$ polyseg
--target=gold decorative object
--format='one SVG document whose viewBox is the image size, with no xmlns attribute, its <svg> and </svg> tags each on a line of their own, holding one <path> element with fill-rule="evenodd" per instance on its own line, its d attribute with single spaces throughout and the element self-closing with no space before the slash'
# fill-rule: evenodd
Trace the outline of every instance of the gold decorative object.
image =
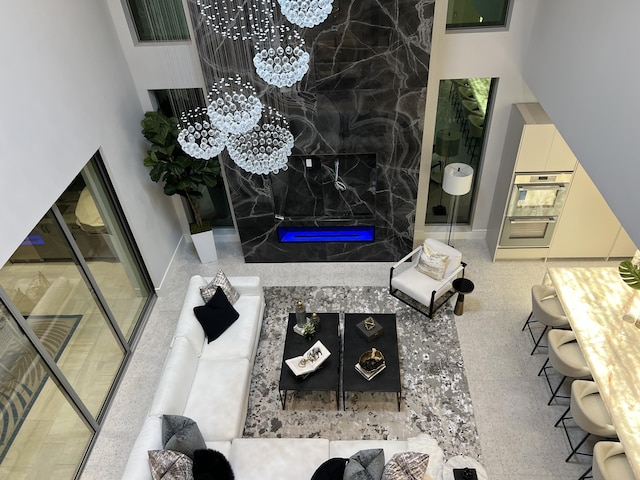
<svg viewBox="0 0 640 480">
<path fill-rule="evenodd" d="M 369 316 L 370 317 L 365 318 L 364 323 L 366 330 L 371 330 L 375 328 L 376 324 L 376 323 L 373 317 Z"/>
</svg>

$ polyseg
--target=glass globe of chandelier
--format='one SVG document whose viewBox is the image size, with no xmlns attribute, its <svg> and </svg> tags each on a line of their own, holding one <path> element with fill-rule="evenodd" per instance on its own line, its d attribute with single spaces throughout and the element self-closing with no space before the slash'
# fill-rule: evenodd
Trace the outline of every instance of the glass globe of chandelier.
<svg viewBox="0 0 640 480">
<path fill-rule="evenodd" d="M 275 8 L 274 0 L 195 0 L 200 13 L 205 19 L 205 23 L 217 33 L 229 39 L 245 41 L 258 36 L 263 32 L 269 29 L 272 22 L 273 12 Z"/>
<path fill-rule="evenodd" d="M 323 22 L 331 12 L 333 0 L 278 0 L 282 12 L 290 22 L 301 27 L 313 27 Z"/>
<path fill-rule="evenodd" d="M 265 82 L 278 87 L 289 87 L 300 80 L 308 72 L 310 56 L 303 48 L 305 42 L 297 31 L 293 30 L 286 26 L 272 28 L 272 33 L 269 37 L 259 40 L 255 45 L 256 52 L 253 61 L 257 73 Z"/>
<path fill-rule="evenodd" d="M 229 136 L 227 148 L 230 157 L 236 164 L 247 172 L 264 175 L 271 173 L 277 173 L 288 168 L 288 157 L 291 153 L 294 143 L 294 138 L 289 129 L 288 123 L 282 115 L 271 107 L 266 107 L 263 115 L 261 124 L 254 126 L 252 130 L 244 133 Z"/>
<path fill-rule="evenodd" d="M 240 76 L 233 78 L 223 78 L 217 83 L 213 85 L 208 95 L 208 103 L 207 112 L 213 125 L 222 132 L 232 134 L 239 134 L 250 130 L 257 124 L 260 119 L 263 106 L 258 97 L 255 88 L 249 83 L 243 83 Z"/>
<path fill-rule="evenodd" d="M 178 141 L 185 153 L 194 158 L 208 160 L 218 155 L 225 147 L 227 139 L 227 134 L 222 132 L 211 124 L 208 116 L 206 110 L 199 107 L 184 113 L 182 113 L 180 120 L 180 131 L 178 137 Z"/>
</svg>

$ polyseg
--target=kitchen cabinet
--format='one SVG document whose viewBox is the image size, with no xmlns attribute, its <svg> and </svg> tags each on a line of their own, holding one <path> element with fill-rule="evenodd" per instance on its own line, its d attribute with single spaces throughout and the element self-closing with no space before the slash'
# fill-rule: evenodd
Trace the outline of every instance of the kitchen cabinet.
<svg viewBox="0 0 640 480">
<path fill-rule="evenodd" d="M 557 172 L 574 171 L 577 160 L 575 156 L 545 112 L 538 103 L 523 103 L 515 105 L 515 111 L 520 115 L 513 115 L 511 120 L 522 125 L 521 137 L 516 159 L 515 172 Z"/>
<path fill-rule="evenodd" d="M 569 191 L 566 202 L 553 237 L 549 254 L 550 258 L 624 257 L 633 255 L 635 247 L 604 199 L 582 166 L 578 163 Z"/>
</svg>

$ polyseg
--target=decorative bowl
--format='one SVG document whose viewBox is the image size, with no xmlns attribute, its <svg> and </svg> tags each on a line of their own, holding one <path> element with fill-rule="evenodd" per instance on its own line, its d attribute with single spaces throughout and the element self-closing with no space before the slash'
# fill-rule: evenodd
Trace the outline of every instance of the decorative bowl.
<svg viewBox="0 0 640 480">
<path fill-rule="evenodd" d="M 366 351 L 360 356 L 359 361 L 360 368 L 364 371 L 369 373 L 373 372 L 382 365 L 384 364 L 384 355 L 378 349 L 372 348 Z"/>
</svg>

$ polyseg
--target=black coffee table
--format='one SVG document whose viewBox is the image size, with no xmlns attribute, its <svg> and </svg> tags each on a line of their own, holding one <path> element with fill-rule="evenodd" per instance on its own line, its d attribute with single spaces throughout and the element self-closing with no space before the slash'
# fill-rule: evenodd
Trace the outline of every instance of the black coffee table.
<svg viewBox="0 0 640 480">
<path fill-rule="evenodd" d="M 290 312 L 287 326 L 279 386 L 279 391 L 282 408 L 285 409 L 288 392 L 305 391 L 335 391 L 336 397 L 336 408 L 339 409 L 340 339 L 338 332 L 339 313 L 318 313 L 320 320 L 320 331 L 314 335 L 312 339 L 308 340 L 293 331 L 293 327 L 296 323 L 295 314 Z M 319 369 L 305 378 L 296 377 L 284 360 L 305 354 L 318 339 L 332 353 Z"/>
<path fill-rule="evenodd" d="M 398 410 L 400 412 L 401 385 L 396 323 L 396 314 L 391 314 L 345 313 L 343 363 L 343 408 L 346 408 L 346 395 L 347 391 L 356 392 L 385 392 L 396 393 Z M 361 354 L 373 347 L 382 352 L 385 358 L 386 368 L 370 380 L 365 379 L 355 368 Z M 374 320 L 383 326 L 383 335 L 371 341 L 367 341 L 357 330 L 356 325 L 368 316 L 372 316 Z"/>
</svg>

